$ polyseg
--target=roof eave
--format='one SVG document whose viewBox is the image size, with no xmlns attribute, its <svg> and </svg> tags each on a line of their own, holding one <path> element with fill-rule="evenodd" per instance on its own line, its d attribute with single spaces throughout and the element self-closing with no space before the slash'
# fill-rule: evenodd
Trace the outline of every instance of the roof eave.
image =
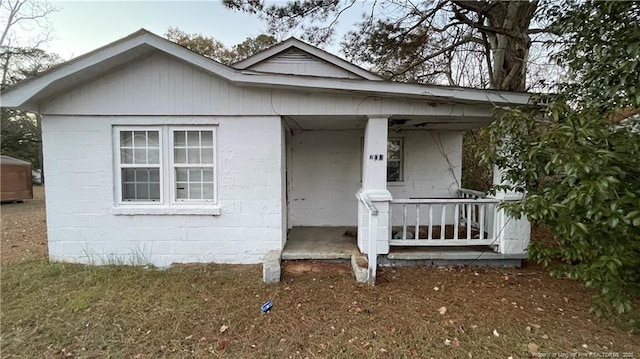
<svg viewBox="0 0 640 359">
<path fill-rule="evenodd" d="M 18 108 L 33 107 L 32 100 L 47 87 L 59 80 L 85 70 L 102 62 L 122 56 L 128 51 L 144 46 L 148 46 L 169 54 L 224 77 L 232 79 L 236 71 L 228 66 L 195 53 L 179 45 L 143 29 L 141 29 L 123 38 L 49 69 L 43 73 L 20 82 L 0 92 L 1 106 L 9 108 Z"/>
<path fill-rule="evenodd" d="M 303 82 L 300 76 L 294 75 L 264 74 L 239 73 L 237 80 L 238 85 L 290 89 L 319 90 L 325 92 L 343 92 L 365 93 L 382 95 L 382 94 L 394 97 L 410 97 L 435 100 L 440 99 L 447 99 L 453 102 L 476 103 L 492 104 L 497 106 L 512 105 L 526 105 L 530 103 L 531 94 L 525 93 L 491 90 L 430 86 L 408 83 L 385 81 L 376 81 L 314 77 L 305 77 Z"/>
<path fill-rule="evenodd" d="M 377 81 L 263 73 L 257 74 L 232 68 L 200 55 L 145 30 L 141 30 L 131 35 L 53 68 L 40 75 L 22 82 L 2 92 L 2 106 L 32 110 L 37 110 L 38 102 L 43 100 L 44 93 L 64 90 L 49 87 L 57 85 L 62 88 L 61 81 L 74 74 L 79 77 L 87 74 L 89 67 L 106 61 L 110 61 L 138 47 L 148 47 L 168 54 L 210 73 L 240 86 L 253 86 L 266 88 L 303 89 L 309 91 L 363 93 L 383 96 L 420 98 L 424 100 L 445 99 L 453 102 L 493 104 L 498 105 L 527 105 L 531 94 L 500 91 L 445 87 L 385 81 Z"/>
</svg>

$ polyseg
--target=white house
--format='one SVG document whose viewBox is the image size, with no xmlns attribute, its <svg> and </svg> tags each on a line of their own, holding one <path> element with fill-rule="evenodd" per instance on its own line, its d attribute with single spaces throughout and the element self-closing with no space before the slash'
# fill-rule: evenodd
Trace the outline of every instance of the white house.
<svg viewBox="0 0 640 359">
<path fill-rule="evenodd" d="M 49 253 L 51 260 L 100 263 L 118 260 L 138 260 L 164 267 L 176 262 L 260 263 L 270 251 L 282 252 L 291 229 L 302 227 L 358 226 L 358 248 L 362 253 L 393 254 L 396 247 L 457 247 L 492 248 L 496 255 L 522 257 L 529 238 L 528 225 L 506 218 L 496 207 L 498 199 L 460 188 L 462 131 L 487 125 L 492 121 L 491 112 L 495 105 L 526 105 L 528 94 L 391 82 L 324 51 L 292 38 L 229 67 L 204 57 L 142 29 L 122 39 L 60 65 L 2 92 L 2 106 L 38 112 L 42 117 Z M 369 255 L 374 270 L 377 256 Z"/>
</svg>

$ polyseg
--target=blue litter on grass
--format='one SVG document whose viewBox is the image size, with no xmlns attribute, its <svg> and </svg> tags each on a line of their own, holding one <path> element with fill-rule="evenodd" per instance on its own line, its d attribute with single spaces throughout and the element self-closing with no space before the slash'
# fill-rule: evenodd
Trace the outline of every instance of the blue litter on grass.
<svg viewBox="0 0 640 359">
<path fill-rule="evenodd" d="M 273 305 L 274 304 L 270 301 L 268 301 L 262 305 L 261 310 L 264 314 L 265 313 L 272 309 Z"/>
</svg>

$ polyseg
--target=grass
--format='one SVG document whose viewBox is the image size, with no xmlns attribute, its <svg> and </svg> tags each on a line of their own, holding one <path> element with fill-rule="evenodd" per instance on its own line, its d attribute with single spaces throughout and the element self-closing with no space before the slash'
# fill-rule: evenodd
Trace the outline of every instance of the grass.
<svg viewBox="0 0 640 359">
<path fill-rule="evenodd" d="M 2 231 L 0 258 L 0 358 L 182 358 L 187 357 L 272 358 L 509 358 L 530 358 L 529 344 L 536 344 L 540 353 L 558 357 L 565 353 L 588 358 L 590 353 L 640 356 L 640 336 L 629 334 L 610 321 L 599 320 L 588 313 L 592 291 L 575 282 L 550 278 L 546 272 L 534 266 L 515 269 L 412 267 L 380 270 L 376 287 L 358 286 L 349 271 L 337 266 L 287 265 L 281 284 L 263 285 L 260 266 L 202 265 L 177 266 L 164 271 L 132 266 L 90 266 L 47 262 L 44 190 L 36 186 L 33 199 L 21 204 L 3 205 L 1 209 Z M 261 315 L 260 306 L 268 300 L 274 301 L 273 311 Z M 446 339 L 459 341 L 459 346 L 445 345 Z"/>
<path fill-rule="evenodd" d="M 391 358 L 408 357 L 431 358 L 524 358 L 529 356 L 528 343 L 534 343 L 545 353 L 625 352 L 640 355 L 639 337 L 628 334 L 609 323 L 588 316 L 588 292 L 572 282 L 547 279 L 537 268 L 504 270 L 481 268 L 404 268 L 383 270 L 378 285 L 373 288 L 356 284 L 351 275 L 329 270 L 296 276 L 288 274 L 280 284 L 263 285 L 259 266 L 205 265 L 178 266 L 164 271 L 130 266 L 93 266 L 53 263 L 42 260 L 32 260 L 1 267 L 2 318 L 1 327 L 2 357 L 130 357 L 145 358 L 168 357 L 329 357 L 334 358 L 371 357 Z M 260 306 L 267 300 L 273 300 L 274 309 L 265 315 L 260 312 Z M 446 339 L 459 339 L 460 347 L 444 344 Z M 443 316 L 438 311 L 443 306 L 448 309 Z M 494 328 L 501 336 L 493 335 Z M 221 333 L 223 325 L 229 328 Z"/>
</svg>

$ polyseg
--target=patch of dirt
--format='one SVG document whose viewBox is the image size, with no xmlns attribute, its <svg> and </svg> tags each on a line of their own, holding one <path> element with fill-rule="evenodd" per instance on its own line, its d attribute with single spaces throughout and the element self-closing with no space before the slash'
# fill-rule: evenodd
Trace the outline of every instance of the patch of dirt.
<svg viewBox="0 0 640 359">
<path fill-rule="evenodd" d="M 289 261 L 283 261 L 281 265 L 282 272 L 287 275 L 300 275 L 310 273 L 322 273 L 345 274 L 352 274 L 352 269 L 349 263 L 336 262 L 305 260 L 291 260 Z"/>
<path fill-rule="evenodd" d="M 16 263 L 29 259 L 38 258 L 47 258 L 48 254 L 44 191 L 44 186 L 34 186 L 33 191 L 34 198 L 23 202 L 6 203 L 0 206 L 1 229 L 0 252 L 0 261 L 1 265 Z"/>
</svg>

